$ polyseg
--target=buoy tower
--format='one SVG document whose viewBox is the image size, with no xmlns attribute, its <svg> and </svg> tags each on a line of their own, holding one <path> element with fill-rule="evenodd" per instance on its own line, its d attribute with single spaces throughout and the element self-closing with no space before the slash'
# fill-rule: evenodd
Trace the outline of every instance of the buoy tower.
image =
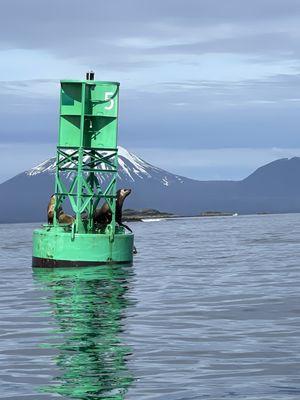
<svg viewBox="0 0 300 400">
<path fill-rule="evenodd" d="M 107 82 L 94 80 L 94 72 L 89 72 L 84 81 L 68 80 L 61 80 L 59 131 L 56 160 L 55 190 L 55 202 L 53 224 L 44 224 L 41 229 L 35 230 L 33 234 L 33 251 L 32 266 L 49 268 L 56 267 L 73 267 L 99 265 L 110 263 L 132 263 L 134 236 L 116 224 L 116 192 L 118 161 L 117 139 L 119 86 L 119 82 Z M 93 216 L 96 209 L 106 202 L 109 206 L 112 217 L 110 223 L 103 227 L 96 226 L 93 221 Z M 58 214 L 62 210 L 71 210 L 74 220 L 72 224 L 59 223 Z"/>
</svg>

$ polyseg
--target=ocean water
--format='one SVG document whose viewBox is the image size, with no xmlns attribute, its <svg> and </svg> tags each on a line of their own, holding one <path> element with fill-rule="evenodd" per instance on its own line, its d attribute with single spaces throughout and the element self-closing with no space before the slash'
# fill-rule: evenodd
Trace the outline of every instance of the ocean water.
<svg viewBox="0 0 300 400">
<path fill-rule="evenodd" d="M 244 399 L 253 400 L 300 399 L 300 214 L 183 219 L 131 224 L 135 232 L 138 252 L 132 267 L 124 265 L 81 269 L 31 270 L 31 234 L 37 224 L 0 225 L 1 280 L 0 285 L 0 399 L 98 399 L 159 400 Z"/>
</svg>

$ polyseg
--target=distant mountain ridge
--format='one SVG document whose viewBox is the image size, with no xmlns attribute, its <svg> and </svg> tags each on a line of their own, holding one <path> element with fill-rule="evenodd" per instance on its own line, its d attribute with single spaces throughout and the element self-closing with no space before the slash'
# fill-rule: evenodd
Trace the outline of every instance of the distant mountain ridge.
<svg viewBox="0 0 300 400">
<path fill-rule="evenodd" d="M 263 212 L 279 213 L 284 212 L 300 212 L 300 186 L 298 182 L 300 171 L 300 158 L 296 157 L 289 159 L 279 159 L 259 168 L 242 181 L 199 181 L 174 174 L 152 165 L 122 147 L 119 147 L 119 164 L 118 187 L 132 187 L 132 194 L 126 200 L 125 208 L 140 209 L 150 208 L 182 215 L 194 215 L 210 210 L 228 212 L 236 212 L 241 214 Z M 54 191 L 55 158 L 50 158 L 42 163 L 0 184 L 0 222 L 29 222 L 46 220 L 46 209 L 49 197 Z M 65 178 L 69 179 L 67 173 Z"/>
</svg>

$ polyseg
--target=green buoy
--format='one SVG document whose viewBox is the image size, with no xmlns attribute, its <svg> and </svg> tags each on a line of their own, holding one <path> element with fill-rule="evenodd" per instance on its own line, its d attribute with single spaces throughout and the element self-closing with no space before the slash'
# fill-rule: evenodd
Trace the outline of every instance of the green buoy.
<svg viewBox="0 0 300 400">
<path fill-rule="evenodd" d="M 88 73 L 85 81 L 61 80 L 60 113 L 59 135 L 57 148 L 55 186 L 55 202 L 53 223 L 44 224 L 42 228 L 34 231 L 33 236 L 33 250 L 32 267 L 73 267 L 98 265 L 110 263 L 132 263 L 134 235 L 130 233 L 125 233 L 124 227 L 116 225 L 116 186 L 118 163 L 117 134 L 119 82 L 94 81 L 94 73 Z M 111 222 L 105 226 L 97 226 L 92 219 L 96 208 L 104 202 L 108 203 L 111 213 Z M 66 205 L 73 210 L 74 216 L 72 223 L 61 223 L 58 219 L 59 214 Z"/>
</svg>

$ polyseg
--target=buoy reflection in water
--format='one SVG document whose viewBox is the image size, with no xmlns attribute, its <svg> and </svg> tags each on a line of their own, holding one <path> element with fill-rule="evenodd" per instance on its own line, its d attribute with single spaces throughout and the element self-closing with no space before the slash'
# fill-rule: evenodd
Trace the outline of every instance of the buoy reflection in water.
<svg viewBox="0 0 300 400">
<path fill-rule="evenodd" d="M 54 361 L 61 372 L 47 387 L 40 388 L 43 391 L 60 394 L 66 398 L 95 399 L 122 399 L 133 381 L 133 377 L 126 367 L 126 359 L 130 353 L 130 349 L 123 344 L 119 336 L 122 331 L 124 314 L 125 309 L 129 302 L 126 296 L 132 275 L 132 265 L 112 265 L 106 266 L 76 269 L 35 269 L 33 273 L 35 281 L 45 289 L 47 294 L 47 299 L 51 307 L 51 312 L 59 329 L 53 334 L 54 342 L 46 345 L 57 349 L 58 353 Z"/>
</svg>

